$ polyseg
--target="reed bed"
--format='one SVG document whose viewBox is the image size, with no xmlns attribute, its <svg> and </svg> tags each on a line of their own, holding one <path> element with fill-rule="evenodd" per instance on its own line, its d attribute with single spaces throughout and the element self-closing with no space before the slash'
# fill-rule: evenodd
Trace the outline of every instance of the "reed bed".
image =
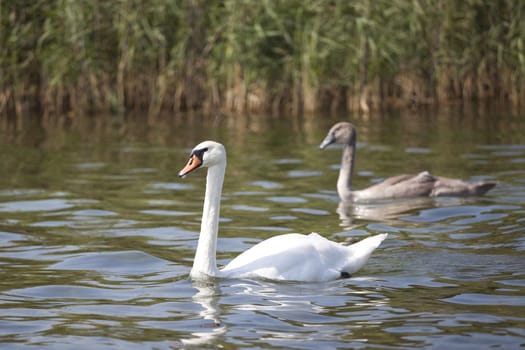
<svg viewBox="0 0 525 350">
<path fill-rule="evenodd" d="M 0 0 L 0 116 L 19 117 L 38 111 L 47 119 L 59 115 L 68 115 L 136 112 L 150 116 L 191 111 L 214 112 L 299 113 L 317 111 L 364 111 L 393 107 L 410 107 L 494 98 L 519 107 L 525 100 L 525 3 L 521 0 L 330 0 L 229 0 L 217 1 L 195 0 L 177 1 L 155 0 Z"/>
</svg>

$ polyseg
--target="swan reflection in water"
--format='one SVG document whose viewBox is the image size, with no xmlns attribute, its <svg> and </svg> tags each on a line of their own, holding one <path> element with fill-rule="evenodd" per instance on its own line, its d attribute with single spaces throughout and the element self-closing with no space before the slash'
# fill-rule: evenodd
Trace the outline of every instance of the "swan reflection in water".
<svg viewBox="0 0 525 350">
<path fill-rule="evenodd" d="M 214 348 L 223 343 L 227 333 L 235 333 L 240 329 L 249 330 L 257 329 L 258 334 L 267 334 L 284 339 L 300 337 L 301 341 L 315 341 L 320 335 L 315 330 L 341 322 L 345 323 L 344 319 L 334 314 L 334 308 L 347 315 L 351 312 L 357 312 L 356 317 L 390 305 L 390 299 L 377 288 L 381 283 L 381 278 L 366 276 L 359 276 L 354 278 L 321 283 L 290 282 L 242 279 L 228 280 L 193 281 L 192 285 L 197 291 L 192 297 L 192 302 L 199 306 L 198 316 L 201 329 L 191 333 L 186 337 L 170 344 L 172 349 L 193 349 Z M 369 322 L 362 319 L 358 324 L 353 325 L 352 329 L 366 328 Z M 304 330 L 304 326 L 311 328 L 310 332 Z M 382 321 L 372 320 L 374 325 Z M 237 323 L 240 318 L 244 320 L 241 324 Z M 221 304 L 225 305 L 225 310 L 221 309 Z M 297 326 L 298 332 L 294 332 Z"/>
<path fill-rule="evenodd" d="M 219 317 L 221 311 L 219 305 L 220 288 L 214 278 L 207 280 L 198 280 L 192 281 L 192 286 L 198 291 L 192 297 L 193 302 L 202 308 L 198 315 L 202 318 L 200 326 L 203 331 L 192 332 L 190 337 L 172 343 L 170 347 L 173 349 L 190 348 L 199 348 L 205 345 L 217 344 L 219 338 L 227 332 L 227 327 L 222 324 Z"/>
<path fill-rule="evenodd" d="M 340 201 L 336 211 L 340 219 L 343 226 L 351 225 L 354 219 L 358 219 L 376 221 L 395 220 L 405 216 L 412 215 L 414 210 L 430 208 L 435 207 L 437 203 L 434 199 L 426 198 L 409 198 L 411 199 L 391 200 L 387 200 L 370 203 L 355 203 L 347 201 Z"/>
<path fill-rule="evenodd" d="M 355 219 L 381 222 L 387 224 L 401 219 L 402 218 L 412 217 L 412 220 L 417 220 L 417 217 L 421 217 L 422 213 L 431 211 L 438 208 L 442 208 L 458 206 L 471 205 L 485 200 L 474 197 L 451 197 L 429 198 L 417 197 L 419 198 L 413 198 L 390 200 L 385 200 L 367 203 L 354 203 L 347 201 L 340 201 L 336 210 L 341 222 L 340 226 L 351 226 Z"/>
</svg>

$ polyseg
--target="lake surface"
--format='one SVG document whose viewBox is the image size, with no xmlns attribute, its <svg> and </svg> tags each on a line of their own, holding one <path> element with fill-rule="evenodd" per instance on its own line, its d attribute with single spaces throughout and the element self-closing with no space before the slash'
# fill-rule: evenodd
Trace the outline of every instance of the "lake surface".
<svg viewBox="0 0 525 350">
<path fill-rule="evenodd" d="M 168 121 L 123 120 L 112 116 L 99 121 L 73 119 L 66 127 L 28 125 L 15 131 L 5 125 L 0 137 L 0 347 L 8 349 L 229 349 L 244 348 L 267 349 L 515 349 L 525 347 L 525 116 L 510 112 L 490 112 L 483 108 L 468 111 L 448 110 L 432 113 L 421 111 L 364 118 L 345 116 L 334 117 L 266 118 L 245 116 L 175 117 Z M 277 234 L 315 231 L 333 240 L 359 239 L 387 231 L 388 238 L 374 253 L 366 266 L 351 278 L 327 283 L 280 283 L 252 280 L 220 280 L 196 283 L 188 279 L 200 226 L 205 174 L 202 169 L 183 179 L 176 177 L 194 145 L 207 138 L 222 142 L 228 150 L 228 166 L 223 192 L 217 262 L 222 265 L 253 244 Z M 362 188 L 389 175 L 427 170 L 437 174 L 469 180 L 496 180 L 499 185 L 482 198 L 414 199 L 353 206 L 340 204 L 335 188 L 341 149 L 336 147 L 321 151 L 317 148 L 330 126 L 341 119 L 353 121 L 359 134 L 354 187 Z"/>
</svg>

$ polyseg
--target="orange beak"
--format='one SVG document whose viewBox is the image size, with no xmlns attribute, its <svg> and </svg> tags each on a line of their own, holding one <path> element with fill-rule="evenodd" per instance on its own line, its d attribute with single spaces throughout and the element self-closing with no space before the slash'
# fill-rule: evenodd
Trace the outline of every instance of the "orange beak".
<svg viewBox="0 0 525 350">
<path fill-rule="evenodd" d="M 193 154 L 192 154 L 189 159 L 189 160 L 185 166 L 179 173 L 179 177 L 183 177 L 192 171 L 198 168 L 202 163 L 202 162 L 197 155 Z"/>
</svg>

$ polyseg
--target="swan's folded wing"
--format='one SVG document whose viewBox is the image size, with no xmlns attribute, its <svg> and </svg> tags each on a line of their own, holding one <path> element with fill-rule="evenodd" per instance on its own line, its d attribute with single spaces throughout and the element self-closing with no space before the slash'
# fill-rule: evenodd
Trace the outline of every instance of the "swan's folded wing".
<svg viewBox="0 0 525 350">
<path fill-rule="evenodd" d="M 482 195 L 484 194 L 495 186 L 496 186 L 496 182 L 484 182 L 470 183 L 462 180 L 444 177 L 440 176 L 433 189 L 430 196 L 434 197 L 441 196 L 465 196 Z"/>
<path fill-rule="evenodd" d="M 220 271 L 228 277 L 239 277 L 243 278 L 254 277 L 281 280 L 308 281 L 323 281 L 337 279 L 340 275 L 341 269 L 346 260 L 345 256 L 346 252 L 344 247 L 314 233 L 309 235 L 291 234 L 276 236 L 259 243 L 241 254 Z"/>
</svg>

